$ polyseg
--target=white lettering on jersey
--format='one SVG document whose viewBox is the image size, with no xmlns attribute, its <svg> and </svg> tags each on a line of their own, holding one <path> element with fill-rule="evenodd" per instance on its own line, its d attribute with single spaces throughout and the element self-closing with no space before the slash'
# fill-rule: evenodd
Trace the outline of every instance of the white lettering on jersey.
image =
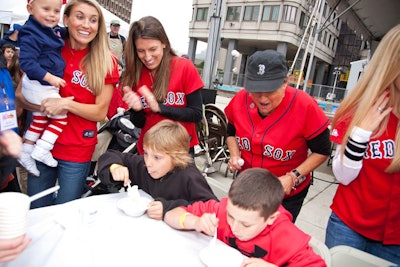
<svg viewBox="0 0 400 267">
<path fill-rule="evenodd" d="M 73 76 L 71 80 L 72 83 L 74 84 L 78 84 L 82 87 L 91 92 L 93 91 L 87 86 L 86 76 L 85 76 L 82 71 L 76 70 L 74 71 L 73 72 Z"/>
<path fill-rule="evenodd" d="M 168 92 L 167 95 L 165 103 L 172 105 L 184 105 L 184 98 L 185 94 L 181 92 L 173 93 L 175 92 Z"/>
</svg>

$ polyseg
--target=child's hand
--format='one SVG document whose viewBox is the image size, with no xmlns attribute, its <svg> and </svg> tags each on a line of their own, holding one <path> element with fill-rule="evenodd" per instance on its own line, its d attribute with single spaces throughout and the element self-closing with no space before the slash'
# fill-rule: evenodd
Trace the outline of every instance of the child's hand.
<svg viewBox="0 0 400 267">
<path fill-rule="evenodd" d="M 129 178 L 129 171 L 127 167 L 121 165 L 119 166 L 113 166 L 114 164 L 110 166 L 110 172 L 114 181 L 122 181 L 124 182 L 124 186 L 126 186 L 131 183 L 130 179 Z"/>
<path fill-rule="evenodd" d="M 141 101 L 139 95 L 132 91 L 132 88 L 128 86 L 124 86 L 123 89 L 124 94 L 123 98 L 122 98 L 125 103 L 134 110 L 137 111 L 139 111 L 143 109 L 143 106 Z"/>
<path fill-rule="evenodd" d="M 151 92 L 147 86 L 141 86 L 138 91 L 145 97 L 147 103 L 153 112 L 157 113 L 160 112 L 160 108 L 158 103 L 155 98 L 153 93 Z"/>
<path fill-rule="evenodd" d="M 218 225 L 219 219 L 214 215 L 216 214 L 206 213 L 201 216 L 196 224 L 196 231 L 200 232 L 204 232 L 206 234 L 210 236 L 213 236 L 215 231 L 215 229 Z"/>
<path fill-rule="evenodd" d="M 163 206 L 161 201 L 154 201 L 150 203 L 147 212 L 148 217 L 149 217 L 156 220 L 162 220 L 163 210 Z"/>
<path fill-rule="evenodd" d="M 241 267 L 277 267 L 279 266 L 267 262 L 262 259 L 256 258 L 248 258 L 243 261 Z"/>
<path fill-rule="evenodd" d="M 56 76 L 49 73 L 48 73 L 44 76 L 43 80 L 47 82 L 53 86 L 58 88 L 62 87 L 66 85 L 66 82 L 61 78 Z"/>
</svg>

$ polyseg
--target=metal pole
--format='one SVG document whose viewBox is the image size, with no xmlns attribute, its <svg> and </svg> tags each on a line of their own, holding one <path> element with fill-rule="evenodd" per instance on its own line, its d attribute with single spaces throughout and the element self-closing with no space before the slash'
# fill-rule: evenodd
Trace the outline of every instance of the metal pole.
<svg viewBox="0 0 400 267">
<path fill-rule="evenodd" d="M 306 91 L 309 77 L 310 75 L 311 70 L 314 57 L 315 49 L 318 38 L 320 31 L 322 16 L 324 9 L 325 4 L 325 0 L 322 0 L 320 4 L 320 11 L 319 18 L 317 22 L 317 28 L 316 33 L 314 39 L 312 50 L 311 50 L 309 62 L 306 74 L 303 85 L 303 91 Z"/>
<path fill-rule="evenodd" d="M 204 63 L 203 76 L 202 76 L 205 88 L 211 88 L 213 76 L 215 75 L 216 64 L 218 51 L 220 47 L 221 18 L 220 13 L 221 15 L 222 0 L 213 0 L 211 4 L 210 13 L 211 13 L 209 35 L 207 43 L 206 57 Z"/>
</svg>

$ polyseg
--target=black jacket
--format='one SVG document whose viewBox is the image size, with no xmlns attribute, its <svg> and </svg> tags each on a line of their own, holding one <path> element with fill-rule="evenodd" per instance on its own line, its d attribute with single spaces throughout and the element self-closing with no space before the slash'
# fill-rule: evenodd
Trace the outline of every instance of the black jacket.
<svg viewBox="0 0 400 267">
<path fill-rule="evenodd" d="M 108 168 L 113 164 L 120 164 L 129 168 L 130 180 L 141 189 L 151 195 L 154 199 L 162 202 L 163 206 L 163 217 L 168 210 L 180 206 L 185 206 L 196 201 L 206 201 L 212 199 L 218 200 L 204 177 L 194 164 L 190 164 L 186 169 L 181 169 L 177 168 L 160 179 L 153 179 L 148 173 L 145 165 L 143 156 L 130 153 L 124 153 L 114 150 L 109 150 L 98 159 L 98 176 L 103 184 L 111 186 L 122 186 L 124 182 L 114 181 Z"/>
</svg>

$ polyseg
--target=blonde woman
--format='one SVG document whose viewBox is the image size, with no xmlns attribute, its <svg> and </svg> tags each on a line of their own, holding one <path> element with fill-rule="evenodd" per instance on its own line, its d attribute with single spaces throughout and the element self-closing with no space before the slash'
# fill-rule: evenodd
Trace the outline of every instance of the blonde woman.
<svg viewBox="0 0 400 267">
<path fill-rule="evenodd" d="M 366 70 L 352 91 L 341 104 L 332 121 L 332 135 L 331 140 L 338 144 L 333 163 L 333 171 L 340 184 L 333 200 L 331 216 L 329 220 L 326 232 L 326 243 L 329 248 L 338 245 L 348 245 L 359 249 L 396 263 L 400 265 L 400 133 L 399 128 L 400 106 L 400 25 L 397 25 L 388 32 L 378 46 Z"/>
<path fill-rule="evenodd" d="M 191 203 L 195 201 L 205 201 L 211 199 L 217 199 L 204 177 L 194 164 L 191 156 L 189 153 L 189 135 L 183 126 L 177 122 L 169 120 L 163 120 L 148 130 L 144 136 L 144 155 L 137 155 L 111 150 L 102 155 L 99 159 L 98 175 L 103 184 L 119 189 L 121 186 L 133 183 L 152 196 L 156 200 L 151 203 L 147 213 L 150 218 L 161 220 L 167 211 L 173 208 Z"/>
<path fill-rule="evenodd" d="M 65 45 L 62 50 L 62 55 L 66 65 L 63 78 L 66 82 L 66 86 L 60 89 L 61 99 L 50 98 L 43 101 L 40 110 L 47 115 L 68 114 L 68 124 L 57 140 L 52 151 L 53 156 L 58 162 L 58 167 L 51 167 L 36 161 L 40 176 L 38 177 L 28 175 L 28 194 L 32 195 L 53 186 L 58 181 L 60 188 L 55 199 L 51 195 L 37 200 L 32 203 L 32 207 L 39 207 L 67 202 L 79 198 L 83 192 L 86 179 L 90 169 L 91 158 L 97 142 L 97 122 L 103 120 L 106 115 L 109 103 L 112 97 L 113 89 L 119 78 L 116 61 L 109 50 L 105 22 L 100 6 L 95 0 L 69 0 L 65 8 L 63 18 L 64 24 L 67 28 L 68 36 L 65 40 Z"/>
</svg>

